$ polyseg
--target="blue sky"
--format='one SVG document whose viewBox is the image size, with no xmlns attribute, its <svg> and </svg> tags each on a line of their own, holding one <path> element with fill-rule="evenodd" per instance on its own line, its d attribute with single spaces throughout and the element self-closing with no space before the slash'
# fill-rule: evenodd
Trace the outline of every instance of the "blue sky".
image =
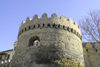
<svg viewBox="0 0 100 67">
<path fill-rule="evenodd" d="M 41 18 L 41 16 L 43 13 L 47 13 L 49 17 L 51 17 L 49 16 L 53 13 L 55 13 L 59 16 L 58 17 L 63 14 L 68 18 L 70 17 L 75 21 L 77 21 L 82 18 L 88 14 L 90 10 L 98 10 L 96 9 L 100 10 L 100 0 L 0 0 L 0 38 L 1 36 L 0 41 L 0 51 L 9 50 L 7 49 L 11 49 L 13 48 L 13 44 L 16 40 L 17 41 L 18 32 L 20 24 L 21 24 L 22 20 L 24 20 L 28 17 L 31 17 L 32 19 L 33 15 L 38 14 Z"/>
</svg>

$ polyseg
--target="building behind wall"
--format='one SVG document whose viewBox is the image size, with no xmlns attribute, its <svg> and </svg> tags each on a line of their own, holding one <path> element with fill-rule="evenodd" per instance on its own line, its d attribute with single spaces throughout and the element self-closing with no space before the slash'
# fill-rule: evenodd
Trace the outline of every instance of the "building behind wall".
<svg viewBox="0 0 100 67">
<path fill-rule="evenodd" d="M 25 22 L 24 20 L 19 28 L 18 41 L 14 43 L 14 49 L 6 51 L 0 52 L 0 67 L 35 67 L 69 67 L 67 66 L 74 67 L 99 67 L 100 63 L 99 62 L 99 47 L 100 47 L 99 43 L 84 43 L 82 44 L 81 38 L 81 34 L 80 27 L 76 24 L 78 23 L 73 23 L 72 19 L 71 18 L 67 19 L 66 18 L 65 16 L 61 16 L 59 19 L 56 14 L 52 14 L 50 18 L 48 18 L 47 14 L 43 14 L 41 18 L 39 18 L 36 14 L 32 19 L 28 17 Z"/>
</svg>

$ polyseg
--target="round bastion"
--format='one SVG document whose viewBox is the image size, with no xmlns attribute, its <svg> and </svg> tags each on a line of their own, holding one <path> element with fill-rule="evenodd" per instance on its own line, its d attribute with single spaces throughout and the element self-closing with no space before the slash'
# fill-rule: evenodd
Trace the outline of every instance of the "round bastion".
<svg viewBox="0 0 100 67">
<path fill-rule="evenodd" d="M 81 33 L 80 28 L 76 22 L 73 22 L 73 20 L 71 18 L 67 19 L 66 18 L 64 15 L 60 16 L 60 18 L 59 19 L 55 13 L 50 16 L 52 17 L 48 17 L 48 16 L 45 12 L 40 19 L 38 16 L 39 15 L 34 15 L 34 17 L 32 19 L 28 17 L 26 20 L 27 21 L 22 21 L 22 23 L 19 29 L 18 40 L 13 58 L 11 63 L 11 67 L 19 67 L 20 64 L 20 67 L 64 67 L 68 66 L 75 67 L 84 67 L 83 49 L 82 46 Z"/>
</svg>

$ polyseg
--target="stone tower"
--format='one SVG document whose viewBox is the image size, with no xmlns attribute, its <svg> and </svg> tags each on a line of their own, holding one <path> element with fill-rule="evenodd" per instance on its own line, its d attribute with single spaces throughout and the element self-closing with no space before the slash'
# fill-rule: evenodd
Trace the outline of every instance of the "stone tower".
<svg viewBox="0 0 100 67">
<path fill-rule="evenodd" d="M 11 62 L 11 67 L 68 67 L 66 66 L 75 67 L 84 67 L 83 49 L 82 47 L 81 34 L 79 26 L 78 27 L 77 23 L 73 23 L 72 19 L 71 18 L 67 19 L 66 18 L 65 16 L 61 16 L 59 19 L 56 14 L 52 14 L 50 18 L 48 18 L 47 14 L 43 14 L 41 18 L 39 18 L 36 14 L 32 19 L 28 17 L 26 20 L 27 21 L 23 21 L 20 27 L 18 36 L 18 40 L 17 44 L 15 48 L 15 53 Z"/>
</svg>

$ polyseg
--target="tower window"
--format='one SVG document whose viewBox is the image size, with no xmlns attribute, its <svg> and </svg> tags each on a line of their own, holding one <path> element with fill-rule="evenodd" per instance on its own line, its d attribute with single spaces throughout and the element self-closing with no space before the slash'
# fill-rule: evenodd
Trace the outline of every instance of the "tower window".
<svg viewBox="0 0 100 67">
<path fill-rule="evenodd" d="M 6 67 L 5 64 L 4 67 Z"/>
<path fill-rule="evenodd" d="M 69 27 L 67 27 L 68 32 L 69 31 Z"/>
<path fill-rule="evenodd" d="M 50 27 L 50 24 L 46 25 L 49 27 Z"/>
<path fill-rule="evenodd" d="M 31 29 L 30 25 L 29 28 L 30 29 Z"/>
<path fill-rule="evenodd" d="M 43 24 L 43 28 L 45 25 L 46 24 Z"/>
<path fill-rule="evenodd" d="M 2 58 L 0 56 L 0 62 Z"/>
<path fill-rule="evenodd" d="M 88 52 L 88 49 L 85 50 Z"/>
<path fill-rule="evenodd" d="M 23 29 L 22 32 L 23 34 Z"/>
<path fill-rule="evenodd" d="M 54 24 L 51 26 L 55 27 L 57 25 Z"/>
<path fill-rule="evenodd" d="M 35 25 L 33 25 L 33 28 L 35 28 Z"/>
<path fill-rule="evenodd" d="M 39 37 L 36 36 L 32 37 L 29 41 L 29 46 L 40 46 L 40 41 Z"/>
<path fill-rule="evenodd" d="M 98 51 L 96 48 L 96 53 Z"/>
<path fill-rule="evenodd" d="M 26 27 L 25 30 L 26 32 Z"/>
<path fill-rule="evenodd" d="M 73 32 L 73 29 L 71 27 L 71 32 Z"/>
<path fill-rule="evenodd" d="M 63 24 L 63 29 L 65 29 L 65 26 Z"/>
</svg>

